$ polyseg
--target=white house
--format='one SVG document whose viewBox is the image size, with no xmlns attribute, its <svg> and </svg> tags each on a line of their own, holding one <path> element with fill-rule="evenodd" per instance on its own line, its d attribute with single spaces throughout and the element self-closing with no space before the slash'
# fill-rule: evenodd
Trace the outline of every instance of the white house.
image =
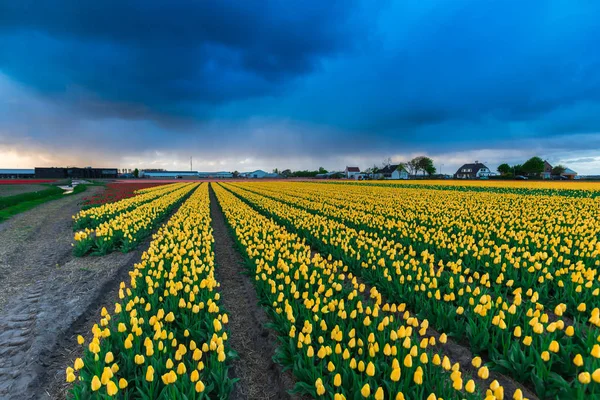
<svg viewBox="0 0 600 400">
<path fill-rule="evenodd" d="M 409 176 L 407 171 L 403 170 L 394 170 L 391 175 L 391 179 L 405 179 L 403 180 L 409 179 Z"/>
<path fill-rule="evenodd" d="M 350 167 L 346 166 L 345 173 L 346 178 L 351 179 L 356 179 L 354 178 L 358 175 L 360 175 L 360 168 L 358 167 Z"/>
</svg>

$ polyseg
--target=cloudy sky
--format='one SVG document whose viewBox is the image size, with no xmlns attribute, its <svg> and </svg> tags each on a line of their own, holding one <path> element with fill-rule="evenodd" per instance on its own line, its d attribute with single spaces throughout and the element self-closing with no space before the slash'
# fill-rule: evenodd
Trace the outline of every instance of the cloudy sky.
<svg viewBox="0 0 600 400">
<path fill-rule="evenodd" d="M 300 2 L 276 1 L 127 1 L 0 1 L 0 168 L 63 165 L 187 169 L 192 155 L 196 170 L 302 169 L 323 166 L 331 170 L 356 164 L 364 169 L 389 157 L 398 162 L 423 153 L 432 157 L 439 171 L 451 173 L 463 162 L 485 161 L 494 169 L 501 161 L 520 162 L 534 155 L 567 165 L 582 174 L 600 173 L 600 2 L 592 0 L 529 0 L 309 1 Z"/>
</svg>

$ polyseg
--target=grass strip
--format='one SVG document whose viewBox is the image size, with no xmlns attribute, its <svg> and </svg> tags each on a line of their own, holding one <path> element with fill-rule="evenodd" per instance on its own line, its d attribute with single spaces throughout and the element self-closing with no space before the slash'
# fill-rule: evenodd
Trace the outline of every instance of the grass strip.
<svg viewBox="0 0 600 400">
<path fill-rule="evenodd" d="M 87 188 L 88 185 L 77 185 L 74 189 L 72 193 L 64 195 L 63 190 L 57 187 L 52 187 L 46 190 L 30 193 L 21 194 L 0 199 L 0 222 L 4 221 L 15 215 L 29 210 L 43 203 L 79 193 L 84 192 Z M 35 196 L 27 197 L 30 195 L 35 195 L 42 193 L 47 193 L 43 196 Z M 20 201 L 15 201 L 15 198 L 20 198 Z"/>
</svg>

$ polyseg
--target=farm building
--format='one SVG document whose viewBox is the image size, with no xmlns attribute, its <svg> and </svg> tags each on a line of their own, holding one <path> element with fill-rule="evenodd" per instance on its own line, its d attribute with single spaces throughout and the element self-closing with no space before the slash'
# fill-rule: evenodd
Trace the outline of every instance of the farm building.
<svg viewBox="0 0 600 400">
<path fill-rule="evenodd" d="M 241 173 L 240 176 L 248 178 L 278 178 L 279 176 L 278 174 L 274 173 L 267 173 L 266 171 L 262 170 L 254 170 L 256 171 L 248 172 Z"/>
<path fill-rule="evenodd" d="M 198 178 L 198 171 L 140 171 L 140 177 L 148 179 L 191 179 Z"/>
<path fill-rule="evenodd" d="M 355 178 L 356 176 L 360 174 L 360 168 L 358 167 L 350 167 L 346 166 L 345 173 L 345 177 L 349 179 L 351 178 Z"/>
<path fill-rule="evenodd" d="M 490 171 L 488 167 L 481 163 L 475 160 L 475 163 L 465 164 L 459 168 L 455 174 L 455 178 L 462 179 L 471 179 L 486 178 L 490 176 Z"/>
<path fill-rule="evenodd" d="M 395 171 L 398 166 L 398 164 L 389 164 L 391 165 L 386 165 L 386 166 L 377 170 L 374 175 L 374 178 L 378 179 L 382 178 L 386 178 L 390 179 L 392 177 L 392 173 Z"/>
<path fill-rule="evenodd" d="M 0 179 L 20 179 L 35 178 L 35 169 L 0 169 Z"/>
<path fill-rule="evenodd" d="M 542 178 L 547 179 L 551 179 L 553 167 L 548 161 L 544 160 L 544 170 L 542 173 Z"/>
<path fill-rule="evenodd" d="M 577 179 L 577 172 L 569 168 L 566 168 L 564 172 L 560 175 L 570 179 Z"/>
<path fill-rule="evenodd" d="M 233 173 L 224 171 L 219 171 L 217 172 L 198 172 L 198 177 L 201 178 L 233 178 Z"/>
<path fill-rule="evenodd" d="M 38 179 L 69 179 L 67 178 L 83 179 L 117 178 L 118 174 L 118 168 L 95 168 L 87 167 L 83 168 L 73 167 L 35 167 L 35 177 Z"/>
</svg>

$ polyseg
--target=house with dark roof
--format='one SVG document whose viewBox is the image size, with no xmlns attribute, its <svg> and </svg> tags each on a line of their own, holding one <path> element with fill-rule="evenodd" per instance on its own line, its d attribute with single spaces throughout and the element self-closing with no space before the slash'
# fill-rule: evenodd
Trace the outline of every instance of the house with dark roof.
<svg viewBox="0 0 600 400">
<path fill-rule="evenodd" d="M 345 173 L 346 178 L 351 179 L 349 178 L 354 178 L 355 176 L 360 175 L 360 168 L 358 167 L 350 167 L 346 166 Z"/>
<path fill-rule="evenodd" d="M 475 161 L 475 163 L 465 164 L 458 169 L 454 176 L 455 178 L 460 179 L 476 179 L 487 178 L 491 175 L 491 171 L 487 166 L 482 163 Z"/>
<path fill-rule="evenodd" d="M 398 166 L 398 164 L 389 164 L 391 165 L 386 165 L 386 166 L 377 170 L 375 174 L 375 178 L 378 179 L 383 177 L 384 178 L 390 178 L 392 177 L 392 173 L 395 171 Z"/>
</svg>

